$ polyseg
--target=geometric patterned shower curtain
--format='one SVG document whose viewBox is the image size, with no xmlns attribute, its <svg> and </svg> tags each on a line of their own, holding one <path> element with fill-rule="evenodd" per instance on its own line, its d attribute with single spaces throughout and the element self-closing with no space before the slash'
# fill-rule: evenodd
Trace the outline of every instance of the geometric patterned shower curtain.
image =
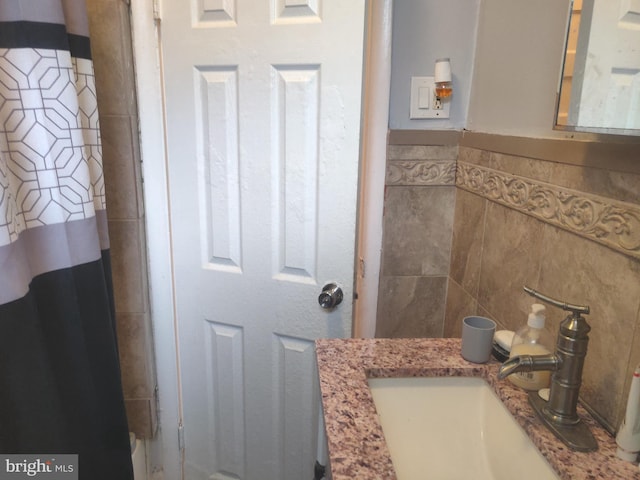
<svg viewBox="0 0 640 480">
<path fill-rule="evenodd" d="M 78 454 L 79 478 L 89 480 L 128 480 L 132 478 L 129 438 L 120 377 L 116 335 L 97 105 L 84 0 L 0 0 L 0 454 Z"/>
</svg>

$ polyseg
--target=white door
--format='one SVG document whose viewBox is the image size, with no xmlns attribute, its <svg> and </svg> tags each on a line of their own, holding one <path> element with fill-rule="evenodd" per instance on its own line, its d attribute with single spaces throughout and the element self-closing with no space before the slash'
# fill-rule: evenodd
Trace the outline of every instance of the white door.
<svg viewBox="0 0 640 480">
<path fill-rule="evenodd" d="M 591 22 L 581 26 L 579 42 L 582 46 L 588 44 L 584 59 L 577 59 L 577 67 L 584 65 L 582 84 L 577 87 L 582 92 L 578 98 L 579 104 L 571 106 L 577 125 L 584 126 L 631 129 L 640 129 L 640 47 L 640 0 L 592 0 L 584 2 L 583 19 L 587 10 L 592 8 Z M 588 36 L 582 37 L 584 31 L 588 31 Z"/>
<path fill-rule="evenodd" d="M 318 447 L 319 398 L 313 340 L 319 337 L 349 337 L 351 332 L 364 25 L 364 0 L 162 0 L 161 42 L 165 90 L 169 195 L 171 213 L 181 405 L 184 429 L 184 474 L 187 479 L 311 480 Z M 344 291 L 344 301 L 334 310 L 321 309 L 317 300 L 324 284 L 335 281 Z"/>
</svg>

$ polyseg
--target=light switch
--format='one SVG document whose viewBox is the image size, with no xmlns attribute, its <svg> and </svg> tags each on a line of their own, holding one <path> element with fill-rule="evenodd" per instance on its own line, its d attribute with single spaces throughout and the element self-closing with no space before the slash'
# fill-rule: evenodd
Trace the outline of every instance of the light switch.
<svg viewBox="0 0 640 480">
<path fill-rule="evenodd" d="M 434 90 L 435 88 L 434 77 L 411 77 L 410 114 L 410 119 L 445 119 L 449 118 L 450 99 L 442 100 L 439 104 L 439 109 L 434 108 L 435 103 Z"/>
<path fill-rule="evenodd" d="M 430 109 L 431 98 L 430 94 L 432 90 L 428 87 L 419 87 L 418 92 L 418 107 L 421 109 Z"/>
</svg>

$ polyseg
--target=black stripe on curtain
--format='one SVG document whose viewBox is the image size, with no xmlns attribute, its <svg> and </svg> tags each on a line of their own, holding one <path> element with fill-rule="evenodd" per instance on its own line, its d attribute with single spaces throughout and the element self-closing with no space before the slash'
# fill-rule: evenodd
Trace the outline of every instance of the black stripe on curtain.
<svg viewBox="0 0 640 480">
<path fill-rule="evenodd" d="M 72 57 L 88 59 L 91 59 L 90 39 L 84 36 L 68 33 L 65 25 L 58 24 L 22 21 L 16 21 L 14 22 L 0 22 L 0 48 L 36 48 L 66 51 L 70 51 Z"/>
<path fill-rule="evenodd" d="M 49 454 L 78 454 L 80 478 L 90 480 L 128 480 L 133 478 L 126 415 L 122 394 L 115 328 L 115 322 L 109 250 L 104 250 L 100 260 L 39 275 L 34 278 L 25 297 L 0 306 L 0 451 L 4 453 Z"/>
</svg>

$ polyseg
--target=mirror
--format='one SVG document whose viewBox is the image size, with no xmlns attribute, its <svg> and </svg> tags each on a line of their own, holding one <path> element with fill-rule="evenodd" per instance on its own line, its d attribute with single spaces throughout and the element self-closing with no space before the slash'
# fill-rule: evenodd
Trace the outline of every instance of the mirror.
<svg viewBox="0 0 640 480">
<path fill-rule="evenodd" d="M 630 135 L 640 135 L 640 0 L 573 0 L 571 10 L 566 44 L 563 73 L 560 83 L 556 121 L 557 128 L 578 131 Z"/>
</svg>

